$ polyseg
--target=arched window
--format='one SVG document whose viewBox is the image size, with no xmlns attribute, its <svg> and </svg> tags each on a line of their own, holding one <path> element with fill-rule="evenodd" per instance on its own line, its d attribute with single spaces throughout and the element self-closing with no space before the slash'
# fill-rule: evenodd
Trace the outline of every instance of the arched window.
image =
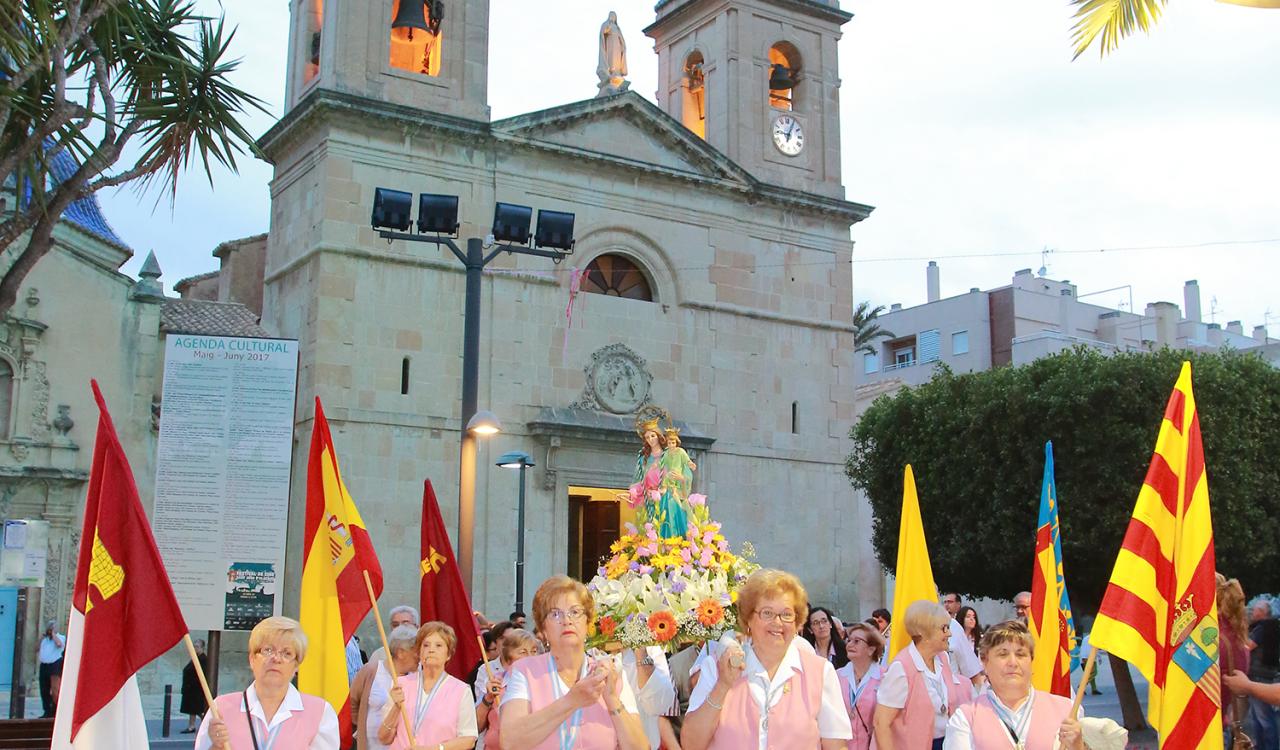
<svg viewBox="0 0 1280 750">
<path fill-rule="evenodd" d="M 392 0 L 392 22 L 390 36 L 390 65 L 401 70 L 433 76 L 440 75 L 442 52 L 442 23 L 444 12 L 444 0 Z"/>
<path fill-rule="evenodd" d="M 801 68 L 801 59 L 798 51 L 791 43 L 779 42 L 770 48 L 768 57 L 769 63 L 767 84 L 770 106 L 776 109 L 787 110 L 795 110 L 794 85 Z"/>
<path fill-rule="evenodd" d="M 14 371 L 6 361 L 0 359 L 0 438 L 8 438 L 10 433 L 10 419 L 13 395 Z"/>
<path fill-rule="evenodd" d="M 303 50 L 304 59 L 302 66 L 304 84 L 310 82 L 318 75 L 320 67 L 321 47 L 323 20 L 323 0 L 303 0 L 302 4 L 304 9 L 302 21 L 303 39 Z"/>
<path fill-rule="evenodd" d="M 581 290 L 585 292 L 648 301 L 653 300 L 650 283 L 642 270 L 632 261 L 620 255 L 614 254 L 604 254 L 593 259 L 587 266 L 581 282 Z"/>
<path fill-rule="evenodd" d="M 695 50 L 686 59 L 683 70 L 684 80 L 681 114 L 683 125 L 701 138 L 706 139 L 706 87 L 703 54 Z"/>
</svg>

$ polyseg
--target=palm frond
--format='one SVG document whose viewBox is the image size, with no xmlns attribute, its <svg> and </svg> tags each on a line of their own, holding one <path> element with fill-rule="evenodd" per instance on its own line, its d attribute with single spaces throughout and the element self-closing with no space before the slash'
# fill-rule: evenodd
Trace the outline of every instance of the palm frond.
<svg viewBox="0 0 1280 750">
<path fill-rule="evenodd" d="M 1072 29 L 1072 41 L 1075 49 L 1073 59 L 1077 58 L 1090 47 L 1097 38 L 1101 36 L 1099 50 L 1101 57 L 1115 50 L 1120 40 L 1140 30 L 1146 33 L 1158 21 L 1167 0 L 1071 0 L 1071 4 L 1078 7 L 1073 17 L 1076 21 Z"/>
</svg>

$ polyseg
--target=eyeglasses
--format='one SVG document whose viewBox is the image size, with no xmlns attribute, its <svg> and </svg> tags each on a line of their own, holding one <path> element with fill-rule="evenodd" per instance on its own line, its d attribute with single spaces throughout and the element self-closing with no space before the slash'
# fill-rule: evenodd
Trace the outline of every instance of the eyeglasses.
<svg viewBox="0 0 1280 750">
<path fill-rule="evenodd" d="M 580 606 L 576 606 L 567 610 L 555 609 L 551 609 L 548 613 L 548 618 L 556 622 L 562 623 L 567 620 L 572 621 L 577 621 L 585 619 L 586 615 L 586 609 Z"/>
<path fill-rule="evenodd" d="M 1015 611 L 1022 612 L 1028 611 L 1031 605 L 1023 604 L 1015 604 Z"/>
<path fill-rule="evenodd" d="M 868 646 L 869 642 L 864 638 L 860 638 L 854 637 L 856 638 L 850 638 L 848 642 L 853 643 L 860 644 L 864 646 Z"/>
<path fill-rule="evenodd" d="M 828 626 L 831 624 L 829 620 L 825 618 L 820 619 L 815 619 L 810 622 L 811 627 Z"/>
<path fill-rule="evenodd" d="M 258 650 L 258 652 L 265 660 L 270 660 L 274 658 L 286 663 L 294 661 L 297 657 L 296 653 L 290 648 L 284 648 L 278 649 L 268 646 Z"/>
<path fill-rule="evenodd" d="M 765 623 L 771 622 L 776 619 L 783 623 L 794 623 L 796 619 L 796 614 L 793 610 L 776 611 L 769 609 L 757 610 L 756 615 Z"/>
</svg>

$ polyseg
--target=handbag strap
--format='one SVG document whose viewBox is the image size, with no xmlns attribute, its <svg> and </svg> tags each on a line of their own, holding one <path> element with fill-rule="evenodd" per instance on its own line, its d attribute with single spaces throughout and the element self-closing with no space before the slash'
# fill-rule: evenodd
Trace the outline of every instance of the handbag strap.
<svg viewBox="0 0 1280 750">
<path fill-rule="evenodd" d="M 247 690 L 242 693 L 244 709 L 250 732 L 251 739 L 253 744 L 254 750 L 259 750 L 259 745 L 256 736 L 256 731 L 254 725 L 253 718 L 249 706 L 247 698 Z"/>
</svg>

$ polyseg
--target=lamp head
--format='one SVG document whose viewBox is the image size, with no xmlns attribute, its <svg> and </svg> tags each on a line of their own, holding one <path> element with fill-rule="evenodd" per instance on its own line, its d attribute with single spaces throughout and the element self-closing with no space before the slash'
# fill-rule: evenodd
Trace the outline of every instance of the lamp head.
<svg viewBox="0 0 1280 750">
<path fill-rule="evenodd" d="M 524 468 L 530 468 L 535 466 L 530 455 L 522 451 L 513 451 L 502 454 L 497 460 L 496 465 L 503 468 L 517 469 Z"/>
<path fill-rule="evenodd" d="M 532 216 L 532 207 L 499 202 L 495 206 L 492 234 L 497 242 L 523 245 L 528 243 L 529 237 L 529 229 Z"/>
<path fill-rule="evenodd" d="M 466 430 L 480 436 L 489 436 L 501 432 L 501 425 L 499 420 L 492 412 L 485 410 L 480 410 L 467 422 Z"/>
<path fill-rule="evenodd" d="M 410 217 L 412 201 L 412 193 L 379 187 L 375 191 L 374 202 L 371 219 L 371 224 L 374 229 L 384 228 L 402 232 L 408 230 L 411 222 Z"/>
</svg>

